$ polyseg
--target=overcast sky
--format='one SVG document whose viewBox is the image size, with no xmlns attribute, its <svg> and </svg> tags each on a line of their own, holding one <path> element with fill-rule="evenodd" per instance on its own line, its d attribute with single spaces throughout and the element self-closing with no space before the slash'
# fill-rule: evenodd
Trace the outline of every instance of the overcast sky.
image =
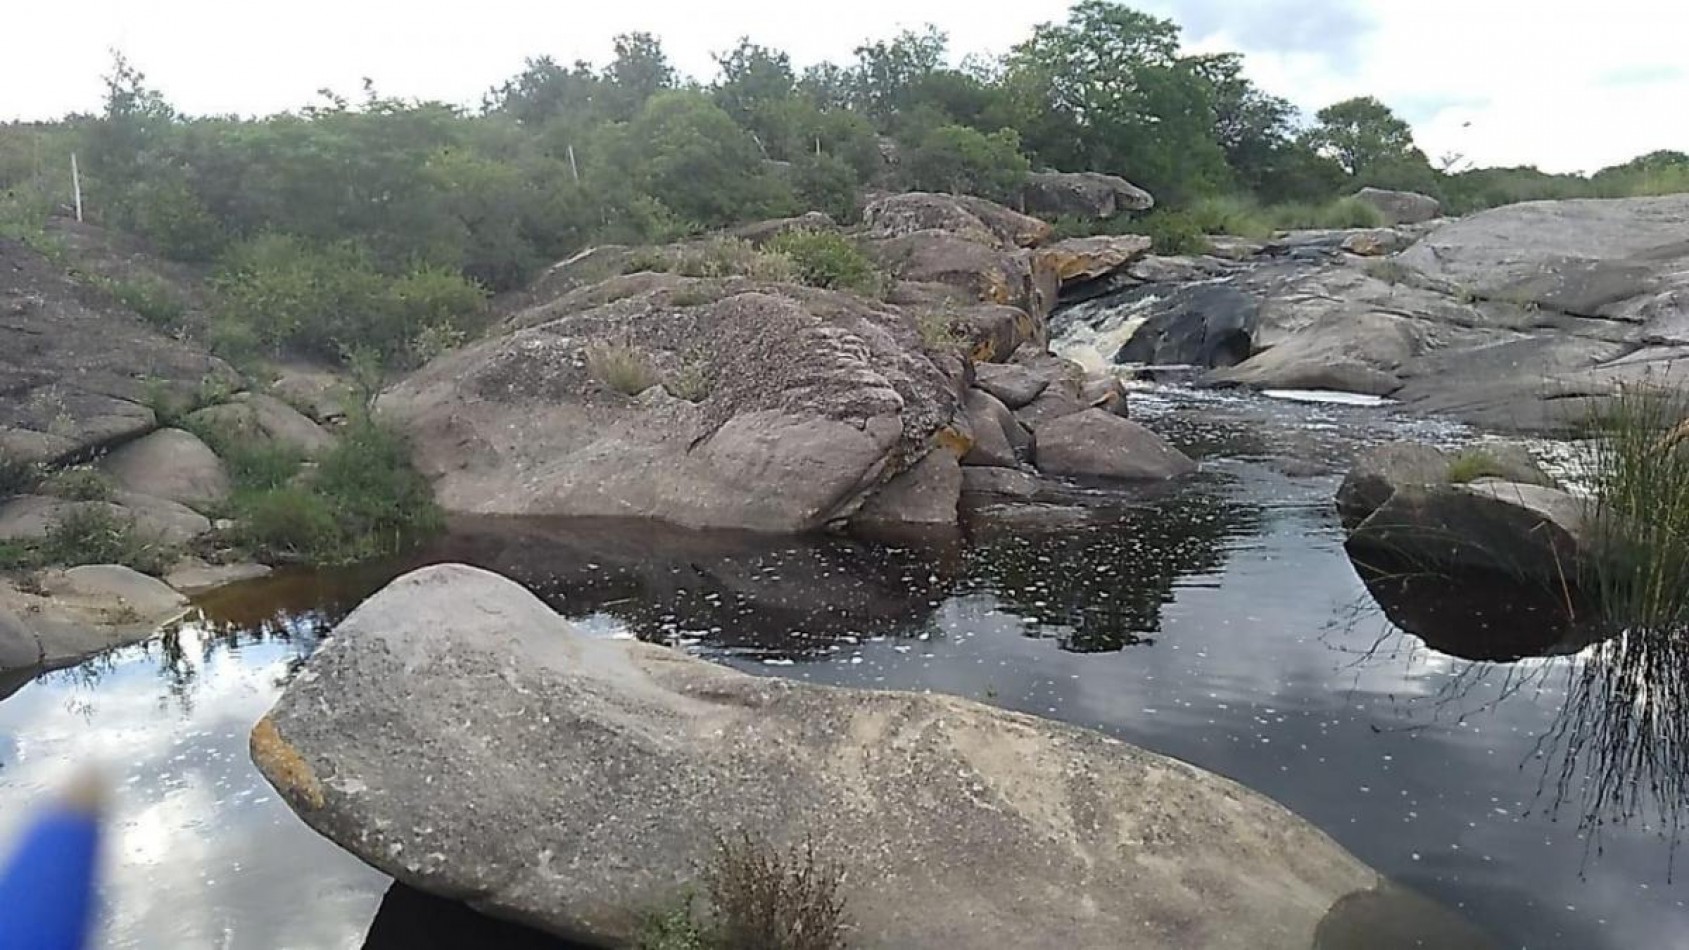
<svg viewBox="0 0 1689 950">
<path fill-rule="evenodd" d="M 323 86 L 353 94 L 367 75 L 383 93 L 477 104 L 484 90 L 519 70 L 526 55 L 604 61 L 616 33 L 641 29 L 659 34 L 677 65 L 696 77 L 712 73 L 711 52 L 729 47 L 740 34 L 789 51 L 799 63 L 847 60 L 858 41 L 931 22 L 950 33 L 954 53 L 1001 53 L 1038 23 L 1065 16 L 1065 0 L 1026 0 L 988 5 L 977 0 L 862 0 L 817 4 L 770 0 L 550 0 L 482 0 L 445 4 L 413 0 L 148 0 L 86 0 L 76 5 L 20 4 L 5 15 L 5 51 L 0 56 L 0 118 L 48 118 L 97 107 L 109 49 L 121 48 L 178 107 L 190 113 L 265 113 L 302 106 Z M 1455 152 L 1484 165 L 1534 164 L 1551 171 L 1590 170 L 1660 148 L 1689 149 L 1689 4 L 1641 0 L 1572 3 L 1536 0 L 1144 0 L 1132 5 L 1179 20 L 1193 51 L 1242 50 L 1256 82 L 1310 110 L 1355 94 L 1376 94 L 1414 124 L 1420 144 L 1433 159 Z"/>
</svg>

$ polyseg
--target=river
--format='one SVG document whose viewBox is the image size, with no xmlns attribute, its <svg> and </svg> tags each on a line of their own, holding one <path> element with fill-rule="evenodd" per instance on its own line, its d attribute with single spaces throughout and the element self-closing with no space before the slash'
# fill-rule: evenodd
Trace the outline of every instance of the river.
<svg viewBox="0 0 1689 950">
<path fill-rule="evenodd" d="M 0 843 L 10 840 L 20 816 L 76 762 L 105 762 L 119 787 L 104 884 L 104 947 L 325 948 L 517 944 L 490 924 L 400 891 L 383 901 L 390 882 L 306 829 L 259 776 L 246 757 L 246 733 L 340 615 L 396 573 L 423 563 L 459 559 L 515 576 L 596 635 L 660 640 L 754 673 L 836 684 L 953 693 L 1098 729 L 1231 777 L 1286 804 L 1387 875 L 1458 909 L 1510 948 L 1689 950 L 1689 884 L 1672 877 L 1673 843 L 1644 792 L 1631 820 L 1607 820 L 1592 840 L 1583 821 L 1602 775 L 1564 774 L 1564 743 L 1551 738 L 1584 658 L 1575 655 L 1486 663 L 1486 630 L 1507 643 L 1542 641 L 1541 618 L 1499 593 L 1466 591 L 1442 651 L 1390 624 L 1344 552 L 1331 497 L 1356 446 L 1394 438 L 1468 439 L 1458 427 L 1396 417 L 1386 408 L 1308 405 L 1253 396 L 1157 391 L 1135 394 L 1134 412 L 1203 459 L 1203 474 L 1167 490 L 1127 494 L 1076 489 L 1071 506 L 979 514 L 958 539 L 776 539 L 689 533 L 615 523 L 471 520 L 403 562 L 316 573 L 287 573 L 204 597 L 199 616 L 163 637 L 32 681 L 0 703 Z M 1420 589 L 1428 603 L 1455 594 Z"/>
</svg>

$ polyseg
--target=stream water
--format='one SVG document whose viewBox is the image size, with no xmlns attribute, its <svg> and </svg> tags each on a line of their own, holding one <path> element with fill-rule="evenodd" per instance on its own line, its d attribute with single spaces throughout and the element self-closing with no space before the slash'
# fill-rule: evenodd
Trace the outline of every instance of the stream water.
<svg viewBox="0 0 1689 950">
<path fill-rule="evenodd" d="M 944 692 L 1093 727 L 1234 778 L 1290 806 L 1384 873 L 1463 912 L 1510 948 L 1689 950 L 1689 882 L 1672 875 L 1673 846 L 1644 792 L 1633 820 L 1607 820 L 1597 840 L 1581 829 L 1590 793 L 1611 777 L 1565 770 L 1564 742 L 1551 741 L 1583 659 L 1572 655 L 1500 663 L 1458 658 L 1547 652 L 1559 634 L 1512 591 L 1378 588 L 1411 635 L 1391 623 L 1345 554 L 1330 500 L 1350 453 L 1366 442 L 1407 437 L 1461 440 L 1460 430 L 1398 418 L 1385 408 L 1305 405 L 1250 396 L 1141 393 L 1133 409 L 1204 459 L 1202 475 L 1168 490 L 1131 496 L 1076 490 L 1074 505 L 977 515 L 962 538 L 936 540 L 778 539 L 696 534 L 614 523 L 468 521 L 405 562 L 273 577 L 205 597 L 200 618 L 157 640 L 33 680 L 0 703 L 0 839 L 73 762 L 103 760 L 118 777 L 116 820 L 106 859 L 105 947 L 311 948 L 521 945 L 499 926 L 400 890 L 300 824 L 247 761 L 246 733 L 338 617 L 390 577 L 417 564 L 457 559 L 510 574 L 596 634 L 663 641 L 754 673 L 838 684 Z"/>
</svg>

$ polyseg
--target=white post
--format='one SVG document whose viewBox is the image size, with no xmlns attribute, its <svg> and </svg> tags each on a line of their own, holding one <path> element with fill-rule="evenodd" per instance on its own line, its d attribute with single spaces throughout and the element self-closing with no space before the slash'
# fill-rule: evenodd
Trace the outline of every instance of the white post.
<svg viewBox="0 0 1689 950">
<path fill-rule="evenodd" d="M 71 166 L 76 218 L 80 224 L 83 220 L 83 203 L 78 164 L 76 154 L 71 152 Z"/>
<path fill-rule="evenodd" d="M 574 182 L 580 184 L 580 176 L 574 150 L 571 143 L 567 147 L 567 152 Z"/>
</svg>

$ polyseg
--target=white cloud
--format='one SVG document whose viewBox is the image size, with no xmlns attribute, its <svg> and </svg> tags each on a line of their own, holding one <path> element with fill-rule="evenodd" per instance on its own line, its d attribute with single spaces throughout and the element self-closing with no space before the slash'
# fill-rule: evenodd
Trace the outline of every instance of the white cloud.
<svg viewBox="0 0 1689 950">
<path fill-rule="evenodd" d="M 968 0 L 861 0 L 848 4 L 801 6 L 762 0 L 723 0 L 707 7 L 670 0 L 627 0 L 614 4 L 532 4 L 516 0 L 487 0 L 471 5 L 426 5 L 387 0 L 297 0 L 288 4 L 234 4 L 192 0 L 93 0 L 71 9 L 35 3 L 8 12 L 9 55 L 0 58 L 0 118 L 42 118 L 97 107 L 108 48 L 123 48 L 172 101 L 190 112 L 263 113 L 305 105 L 322 86 L 353 94 L 367 75 L 388 93 L 472 104 L 533 54 L 604 61 L 614 34 L 635 29 L 658 33 L 681 68 L 700 76 L 711 72 L 710 52 L 729 47 L 740 34 L 789 51 L 800 63 L 846 59 L 860 40 L 931 22 L 951 32 L 955 52 L 1001 52 L 1040 22 L 1063 17 L 1063 0 L 1030 0 L 987 12 Z M 1548 170 L 1587 170 L 1660 148 L 1689 148 L 1689 72 L 1682 69 L 1681 37 L 1689 33 L 1689 7 L 1639 0 L 1586 4 L 1524 0 L 1428 0 L 1411 4 L 1373 0 L 1312 0 L 1294 5 L 1222 4 L 1212 0 L 1144 0 L 1143 6 L 1191 24 L 1193 48 L 1244 50 L 1258 82 L 1310 110 L 1351 95 L 1375 94 L 1413 120 L 1428 155 L 1461 152 L 1479 164 L 1536 164 Z"/>
</svg>

